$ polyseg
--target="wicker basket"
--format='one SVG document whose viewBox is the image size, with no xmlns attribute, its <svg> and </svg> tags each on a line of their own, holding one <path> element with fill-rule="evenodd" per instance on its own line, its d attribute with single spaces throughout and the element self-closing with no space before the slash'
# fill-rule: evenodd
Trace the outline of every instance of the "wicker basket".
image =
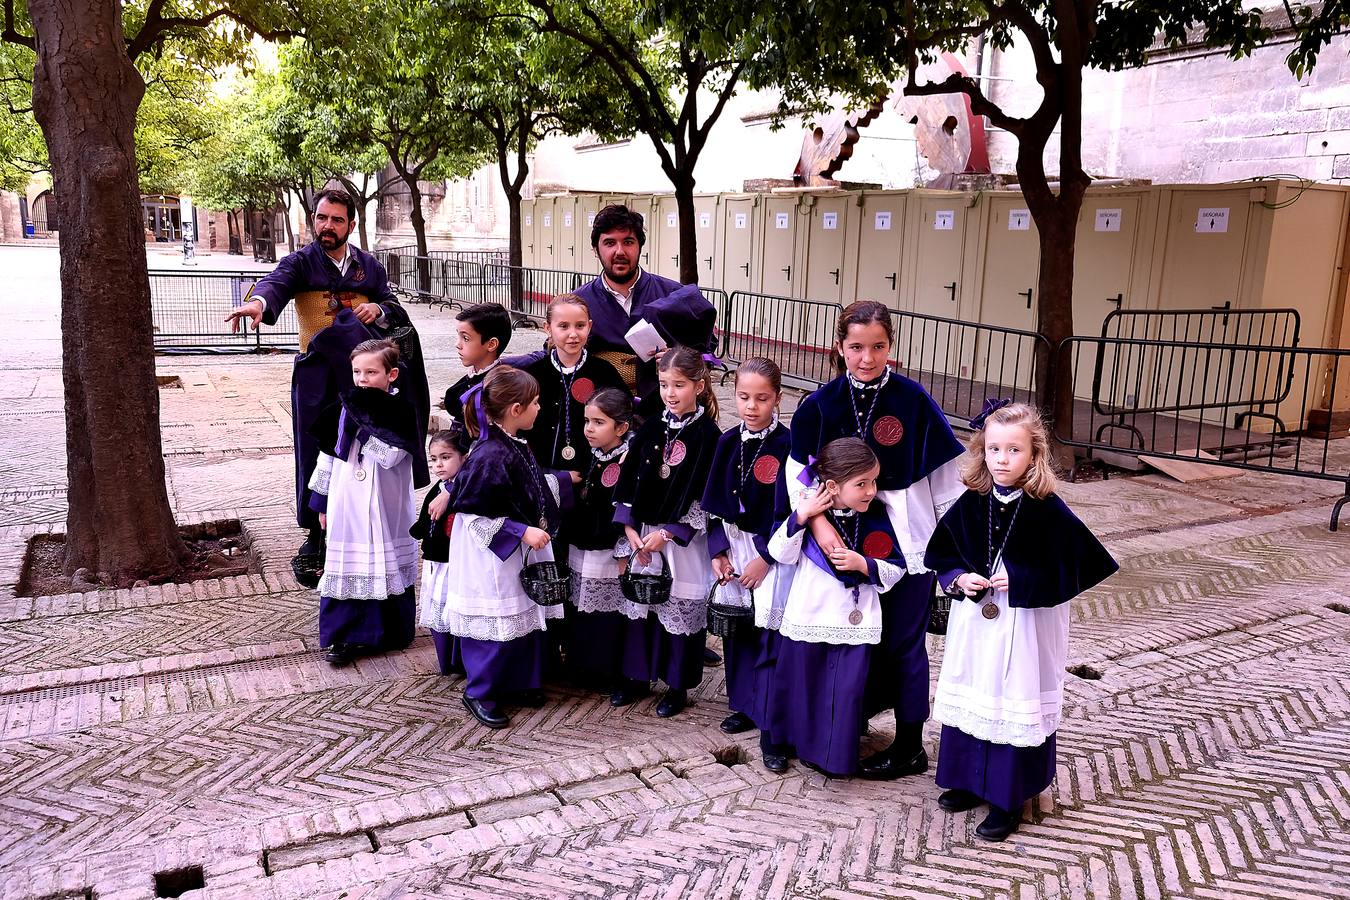
<svg viewBox="0 0 1350 900">
<path fill-rule="evenodd" d="M 714 603 L 713 598 L 717 592 L 718 586 L 715 582 L 708 596 L 707 620 L 709 632 L 725 641 L 732 638 L 738 630 L 753 623 L 753 592 L 751 592 L 751 605 L 746 606 L 724 603 Z"/>
<path fill-rule="evenodd" d="M 931 601 L 927 628 L 927 632 L 934 635 L 945 636 L 947 632 L 950 612 L 953 600 L 950 596 L 944 593 L 937 592 Z"/>
<path fill-rule="evenodd" d="M 557 606 L 571 597 L 573 574 L 569 566 L 564 563 L 549 560 L 526 564 L 521 570 L 520 581 L 527 596 L 539 606 Z"/>
<path fill-rule="evenodd" d="M 628 569 L 620 577 L 620 584 L 623 595 L 631 602 L 644 605 L 656 605 L 663 604 L 669 600 L 673 579 L 670 573 L 668 561 L 662 552 L 658 551 L 661 562 L 661 570 L 656 573 L 645 573 L 633 572 L 635 557 L 630 561 Z"/>
</svg>

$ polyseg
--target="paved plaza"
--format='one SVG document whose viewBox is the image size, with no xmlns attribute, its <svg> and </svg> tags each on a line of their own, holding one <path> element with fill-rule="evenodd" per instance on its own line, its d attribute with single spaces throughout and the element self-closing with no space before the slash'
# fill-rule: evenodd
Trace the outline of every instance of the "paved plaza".
<svg viewBox="0 0 1350 900">
<path fill-rule="evenodd" d="M 940 812 L 932 774 L 891 783 L 827 779 L 798 765 L 780 777 L 760 767 L 755 733 L 728 738 L 716 726 L 727 713 L 722 669 L 710 669 L 689 710 L 669 721 L 655 718 L 652 699 L 616 711 L 604 696 L 554 686 L 543 709 L 519 711 L 506 731 L 484 729 L 462 708 L 459 680 L 437 676 L 434 650 L 424 634 L 406 651 L 332 670 L 318 652 L 316 594 L 295 584 L 287 562 L 300 536 L 293 522 L 288 356 L 161 356 L 158 371 L 182 382 L 161 391 L 169 493 L 181 523 L 239 518 L 260 550 L 264 573 L 193 584 L 27 599 L 12 596 L 26 539 L 63 528 L 66 499 L 55 248 L 0 247 L 11 361 L 0 385 L 0 898 L 154 898 L 157 874 L 199 866 L 204 887 L 183 897 L 482 898 L 963 898 L 1350 897 L 1350 535 L 1326 529 L 1338 484 L 1252 474 L 1187 485 L 1154 474 L 1063 486 L 1062 494 L 1121 562 L 1120 574 L 1075 602 L 1057 782 L 1016 835 L 993 846 L 972 835 L 982 813 Z M 458 375 L 449 312 L 415 309 L 435 397 Z M 869 743 L 889 741 L 890 719 L 875 719 Z M 511 349 L 538 347 L 539 334 L 519 332 Z M 239 258 L 205 257 L 200 267 L 235 268 Z M 1339 470 L 1350 468 L 1350 440 L 1336 446 Z M 925 741 L 935 758 L 937 727 L 930 722 Z M 931 638 L 935 678 L 943 641 Z M 177 267 L 173 256 L 155 256 L 151 265 Z"/>
</svg>

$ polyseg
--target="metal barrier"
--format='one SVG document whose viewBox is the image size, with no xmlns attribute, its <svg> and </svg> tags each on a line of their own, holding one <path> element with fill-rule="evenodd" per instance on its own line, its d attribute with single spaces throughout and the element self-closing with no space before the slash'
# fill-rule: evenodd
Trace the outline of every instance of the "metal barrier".
<svg viewBox="0 0 1350 900">
<path fill-rule="evenodd" d="M 1071 337 L 1060 344 L 1056 356 L 1057 367 L 1069 366 L 1073 375 L 1092 370 L 1091 388 L 1074 385 L 1073 416 L 1053 424 L 1060 442 L 1092 451 L 1113 451 L 1217 464 L 1250 470 L 1344 482 L 1347 494 L 1332 509 L 1331 528 L 1336 531 L 1340 511 L 1350 497 L 1350 447 L 1336 448 L 1331 423 L 1312 421 L 1313 411 L 1334 409 L 1337 385 L 1343 394 L 1350 377 L 1350 350 L 1341 350 L 1097 337 Z M 1157 389 L 1146 395 L 1120 394 L 1136 385 L 1143 390 L 1156 381 Z"/>
<path fill-rule="evenodd" d="M 960 422 L 968 421 L 980 412 L 986 399 L 991 397 L 1008 398 L 1021 402 L 1036 403 L 1036 363 L 1038 352 L 1048 361 L 1052 356 L 1052 347 L 1048 340 L 1036 332 L 974 323 L 917 313 L 893 311 L 895 367 L 927 390 L 947 417 Z"/>
<path fill-rule="evenodd" d="M 288 305 L 275 325 L 253 330 L 241 326 L 239 333 L 232 333 L 229 325 L 224 320 L 229 311 L 242 305 L 250 290 L 265 273 L 261 272 L 152 272 L 149 276 L 155 351 L 160 352 L 256 352 L 273 348 L 298 349 L 298 326 L 293 307 Z"/>
<path fill-rule="evenodd" d="M 482 266 L 481 298 L 478 302 L 498 303 L 512 312 L 539 321 L 544 320 L 548 304 L 555 295 L 574 292 L 595 278 L 596 274 L 562 270 L 510 266 L 503 264 L 487 264 Z"/>
<path fill-rule="evenodd" d="M 1114 420 L 1101 423 L 1100 431 L 1124 430 L 1144 445 L 1143 435 L 1124 419 L 1126 415 L 1235 411 L 1237 428 L 1251 418 L 1267 419 L 1274 430 L 1286 430 L 1277 410 L 1293 388 L 1293 360 L 1282 352 L 1298 346 L 1301 317 L 1294 309 L 1234 310 L 1224 308 L 1197 310 L 1151 311 L 1117 310 L 1104 319 L 1100 350 L 1091 367 L 1091 392 L 1075 391 L 1075 398 L 1091 400 L 1097 413 Z M 1186 345 L 1254 348 L 1252 352 L 1220 355 L 1180 350 Z M 1074 370 L 1078 386 L 1086 386 L 1088 370 L 1081 359 Z"/>
<path fill-rule="evenodd" d="M 765 356 L 778 363 L 783 373 L 784 382 L 797 387 L 813 388 L 833 379 L 834 371 L 830 356 L 834 332 L 842 307 L 838 304 L 736 290 L 729 297 L 724 316 L 719 309 L 721 353 L 724 359 L 737 362 L 756 356 Z"/>
</svg>

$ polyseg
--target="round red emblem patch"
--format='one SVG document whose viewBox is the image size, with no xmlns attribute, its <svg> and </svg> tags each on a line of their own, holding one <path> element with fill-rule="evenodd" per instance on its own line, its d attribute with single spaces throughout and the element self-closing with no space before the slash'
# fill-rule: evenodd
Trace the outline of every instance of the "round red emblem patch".
<svg viewBox="0 0 1350 900">
<path fill-rule="evenodd" d="M 756 480 L 760 483 L 766 485 L 775 484 L 781 464 L 777 458 L 770 456 L 762 456 L 755 463 L 753 467 L 753 473 Z"/>
<path fill-rule="evenodd" d="M 584 405 L 591 399 L 595 392 L 595 385 L 591 379 L 582 377 L 575 380 L 572 385 L 571 390 L 572 397 L 578 402 Z"/>
<path fill-rule="evenodd" d="M 617 483 L 619 479 L 621 469 L 619 464 L 616 462 L 607 465 L 602 472 L 601 477 L 601 484 L 607 488 L 613 488 Z"/>
<path fill-rule="evenodd" d="M 873 429 L 873 436 L 880 445 L 888 447 L 897 445 L 902 438 L 904 429 L 902 424 L 895 416 L 885 416 L 875 422 Z"/>
<path fill-rule="evenodd" d="M 686 448 L 682 441 L 676 440 L 669 447 L 665 458 L 665 462 L 670 465 L 677 465 L 683 461 L 686 455 Z"/>
<path fill-rule="evenodd" d="M 862 551 L 863 555 L 871 558 L 882 559 L 890 557 L 893 547 L 893 543 L 889 535 L 879 531 L 875 531 L 867 535 L 862 543 Z"/>
</svg>

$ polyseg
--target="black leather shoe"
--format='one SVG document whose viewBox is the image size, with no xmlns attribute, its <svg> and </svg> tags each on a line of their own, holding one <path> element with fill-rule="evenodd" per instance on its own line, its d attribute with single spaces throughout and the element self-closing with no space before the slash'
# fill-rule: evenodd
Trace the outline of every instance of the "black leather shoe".
<svg viewBox="0 0 1350 900">
<path fill-rule="evenodd" d="M 742 733 L 753 729 L 756 727 L 754 722 L 745 714 L 740 712 L 734 712 L 721 722 L 719 727 L 722 732 L 730 735 Z"/>
<path fill-rule="evenodd" d="M 647 685 L 636 682 L 626 682 L 621 684 L 615 689 L 610 698 L 611 705 L 616 708 L 630 705 L 650 694 L 650 689 Z"/>
<path fill-rule="evenodd" d="M 722 656 L 712 649 L 705 646 L 703 650 L 703 661 L 705 666 L 716 667 L 721 665 L 723 660 Z"/>
<path fill-rule="evenodd" d="M 891 780 L 921 774 L 927 771 L 930 762 L 926 753 L 921 747 L 916 754 L 900 759 L 893 748 L 872 755 L 861 761 L 859 774 L 862 778 L 872 780 Z"/>
<path fill-rule="evenodd" d="M 984 803 L 982 799 L 973 793 L 958 789 L 952 789 L 945 792 L 938 797 L 938 804 L 942 810 L 952 813 L 957 813 L 966 811 L 976 808 Z"/>
<path fill-rule="evenodd" d="M 524 706 L 537 709 L 542 708 L 545 703 L 545 695 L 542 689 L 531 689 L 522 692 L 519 696 L 520 703 Z"/>
<path fill-rule="evenodd" d="M 672 717 L 683 711 L 687 704 L 687 691 L 671 689 L 667 691 L 658 704 L 655 711 L 658 717 L 667 718 Z"/>
<path fill-rule="evenodd" d="M 494 729 L 502 729 L 509 726 L 509 718 L 502 713 L 488 709 L 481 700 L 464 695 L 463 704 L 474 717 L 484 726 Z"/>
<path fill-rule="evenodd" d="M 356 654 L 352 645 L 344 644 L 333 644 L 325 653 L 325 658 L 328 663 L 335 667 L 342 667 L 348 665 L 356 658 Z"/>
<path fill-rule="evenodd" d="M 1020 811 L 1014 813 L 1003 810 L 991 804 L 990 811 L 988 815 L 976 829 L 976 835 L 986 840 L 997 842 L 1003 841 L 1016 830 L 1020 824 Z"/>
<path fill-rule="evenodd" d="M 764 752 L 762 755 L 762 762 L 765 768 L 769 771 L 778 774 L 788 771 L 789 767 L 789 762 L 787 756 Z"/>
</svg>

